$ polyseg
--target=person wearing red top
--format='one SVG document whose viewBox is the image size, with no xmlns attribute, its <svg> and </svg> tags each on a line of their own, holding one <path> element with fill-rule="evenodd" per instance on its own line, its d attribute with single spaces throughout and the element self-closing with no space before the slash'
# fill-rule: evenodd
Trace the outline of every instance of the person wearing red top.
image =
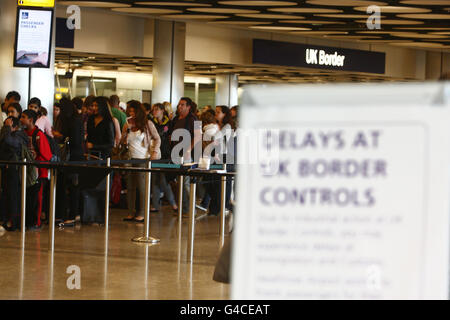
<svg viewBox="0 0 450 320">
<path fill-rule="evenodd" d="M 29 139 L 28 143 L 28 147 L 33 156 L 36 161 L 49 161 L 52 157 L 51 149 L 48 141 L 44 133 L 36 127 L 35 123 L 39 115 L 34 111 L 29 109 L 24 111 L 21 115 L 20 121 L 24 127 L 27 135 Z M 48 178 L 48 169 L 39 167 L 38 172 L 40 183 L 36 185 L 32 186 L 27 189 L 27 219 L 29 227 L 36 229 L 40 229 L 41 223 L 40 219 L 42 207 L 42 199 L 43 183 L 41 181 Z M 37 129 L 36 140 L 36 149 L 32 139 L 33 135 Z"/>
</svg>

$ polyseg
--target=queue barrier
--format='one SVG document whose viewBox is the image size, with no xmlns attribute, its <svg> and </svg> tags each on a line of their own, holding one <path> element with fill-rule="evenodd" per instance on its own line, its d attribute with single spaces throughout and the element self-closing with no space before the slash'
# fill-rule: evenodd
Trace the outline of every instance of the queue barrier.
<svg viewBox="0 0 450 320">
<path fill-rule="evenodd" d="M 21 188 L 21 236 L 22 248 L 25 248 L 26 187 L 26 166 L 35 166 L 39 168 L 46 168 L 50 170 L 50 190 L 49 223 L 49 243 L 48 250 L 54 253 L 55 232 L 55 201 L 58 170 L 77 171 L 99 171 L 106 176 L 105 207 L 105 233 L 106 247 L 108 243 L 109 217 L 109 198 L 110 190 L 109 186 L 110 180 L 109 178 L 112 171 L 133 172 L 144 172 L 146 175 L 146 191 L 144 224 L 145 226 L 144 236 L 132 238 L 132 241 L 137 242 L 152 243 L 157 243 L 161 240 L 149 236 L 150 226 L 149 222 L 151 185 L 151 173 L 166 173 L 175 174 L 179 177 L 178 204 L 178 212 L 179 234 L 181 236 L 183 184 L 185 176 L 192 177 L 190 190 L 188 226 L 189 230 L 188 235 L 188 261 L 192 261 L 193 257 L 194 240 L 195 232 L 195 217 L 196 205 L 195 201 L 196 187 L 197 182 L 195 178 L 214 175 L 220 178 L 221 184 L 220 227 L 220 248 L 223 246 L 225 233 L 225 209 L 226 187 L 226 177 L 235 177 L 235 172 L 227 172 L 223 170 L 224 165 L 211 165 L 210 170 L 190 169 L 177 164 L 146 160 L 113 160 L 109 159 L 103 160 L 74 161 L 66 162 L 41 162 L 35 161 L 31 162 L 7 161 L 0 161 L 0 167 L 11 165 L 21 166 L 22 183 Z M 126 165 L 139 164 L 146 163 L 148 167 L 131 167 Z"/>
</svg>

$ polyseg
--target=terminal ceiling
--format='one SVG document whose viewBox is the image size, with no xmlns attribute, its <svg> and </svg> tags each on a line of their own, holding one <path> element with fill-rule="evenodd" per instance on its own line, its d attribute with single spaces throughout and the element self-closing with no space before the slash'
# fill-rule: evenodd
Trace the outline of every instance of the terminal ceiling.
<svg viewBox="0 0 450 320">
<path fill-rule="evenodd" d="M 429 48 L 450 51 L 450 0 L 383 0 L 377 1 L 355 0 L 309 0 L 291 1 L 219 0 L 215 1 L 203 0 L 188 1 L 182 0 L 175 1 L 123 0 L 96 1 L 66 0 L 58 0 L 57 4 L 66 5 L 74 4 L 82 6 L 97 7 L 118 12 L 156 17 L 163 19 L 186 21 L 202 21 L 206 23 L 231 26 L 271 32 L 280 32 L 306 36 L 371 43 L 383 43 L 414 48 Z M 369 30 L 366 23 L 369 16 L 365 10 L 371 5 L 378 5 L 381 10 L 381 29 Z"/>
</svg>

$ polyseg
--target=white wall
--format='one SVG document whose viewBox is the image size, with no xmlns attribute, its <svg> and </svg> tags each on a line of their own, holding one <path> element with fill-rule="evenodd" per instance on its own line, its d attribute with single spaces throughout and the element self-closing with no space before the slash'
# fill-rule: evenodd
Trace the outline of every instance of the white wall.
<svg viewBox="0 0 450 320">
<path fill-rule="evenodd" d="M 143 18 L 115 13 L 111 11 L 81 7 L 81 29 L 75 31 L 75 45 L 74 49 L 68 51 L 77 51 L 84 52 L 126 56 L 137 56 L 141 57 L 153 55 L 153 36 L 152 21 Z M 70 16 L 66 11 L 67 6 L 57 6 L 56 12 L 56 16 L 66 18 Z"/>
</svg>

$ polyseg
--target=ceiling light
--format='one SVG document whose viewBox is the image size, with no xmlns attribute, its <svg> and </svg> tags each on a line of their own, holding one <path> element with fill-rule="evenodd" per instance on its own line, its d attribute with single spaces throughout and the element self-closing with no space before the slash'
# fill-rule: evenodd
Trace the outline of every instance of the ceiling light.
<svg viewBox="0 0 450 320">
<path fill-rule="evenodd" d="M 225 20 L 223 21 L 220 20 L 216 21 L 210 21 L 206 23 L 215 24 L 219 24 L 236 25 L 256 25 L 271 24 L 271 22 L 265 21 L 241 21 Z"/>
<path fill-rule="evenodd" d="M 70 6 L 71 5 L 75 5 L 83 7 L 101 7 L 105 8 L 120 7 L 131 7 L 131 5 L 117 2 L 91 1 L 58 1 L 57 4 L 62 5 Z"/>
<path fill-rule="evenodd" d="M 447 32 L 432 32 L 429 34 L 444 35 L 450 35 L 450 31 L 445 31 Z"/>
<path fill-rule="evenodd" d="M 295 2 L 281 1 L 257 1 L 249 0 L 247 1 L 218 1 L 218 3 L 224 5 L 245 6 L 284 6 L 297 5 L 297 3 Z"/>
<path fill-rule="evenodd" d="M 423 42 L 398 42 L 400 43 L 395 42 L 390 44 L 398 46 L 415 47 L 434 48 L 440 48 L 445 47 L 444 45 L 439 43 Z"/>
<path fill-rule="evenodd" d="M 203 6 L 201 7 L 208 6 L 212 6 L 209 4 L 198 3 L 192 2 L 155 2 L 151 1 L 147 2 L 146 1 L 142 2 L 135 2 L 135 4 L 144 5 L 166 6 L 193 6 L 191 7 L 199 6 Z"/>
<path fill-rule="evenodd" d="M 422 38 L 435 39 L 446 38 L 446 36 L 444 35 L 428 34 L 424 34 L 409 32 L 392 32 L 391 35 L 397 37 L 412 38 L 416 38 L 420 39 Z"/>
<path fill-rule="evenodd" d="M 238 14 L 235 16 L 242 17 L 250 18 L 263 19 L 305 19 L 304 17 L 300 16 L 283 15 L 277 14 Z"/>
<path fill-rule="evenodd" d="M 442 28 L 428 27 L 397 27 L 393 29 L 404 30 L 450 30 L 450 27 L 446 28 Z"/>
<path fill-rule="evenodd" d="M 278 31 L 295 31 L 308 30 L 312 30 L 308 28 L 291 27 L 275 26 L 251 26 L 248 28 L 261 30 Z"/>
<path fill-rule="evenodd" d="M 178 10 L 166 9 L 155 8 L 141 7 L 131 7 L 129 8 L 112 8 L 111 10 L 118 12 L 131 13 L 153 14 L 164 14 L 178 13 L 182 12 Z"/>
<path fill-rule="evenodd" d="M 386 3 L 385 2 L 375 1 L 353 0 L 308 0 L 307 3 L 310 4 L 314 5 L 335 6 L 353 6 L 376 5 L 380 6 L 382 5 L 386 5 Z"/>
<path fill-rule="evenodd" d="M 260 11 L 254 10 L 241 9 L 225 8 L 188 8 L 187 10 L 189 11 L 205 13 L 210 13 L 229 14 L 252 14 L 257 13 Z"/>
<path fill-rule="evenodd" d="M 449 4 L 449 0 L 404 0 L 402 1 L 399 2 L 403 4 L 414 5 L 447 5 Z"/>
<path fill-rule="evenodd" d="M 342 35 L 348 34 L 348 32 L 338 31 L 304 31 L 300 32 L 292 32 L 292 34 L 301 35 L 327 35 L 331 34 Z"/>
<path fill-rule="evenodd" d="M 422 19 L 440 19 L 438 20 L 450 19 L 450 14 L 400 14 L 396 16 L 403 18 Z"/>
<path fill-rule="evenodd" d="M 324 17 L 331 18 L 342 18 L 349 19 L 347 18 L 354 19 L 362 19 L 366 18 L 366 20 L 369 16 L 370 15 L 352 14 L 315 14 L 314 16 Z"/>
<path fill-rule="evenodd" d="M 405 20 L 397 19 L 399 20 L 389 19 L 382 19 L 381 21 L 381 25 L 385 24 L 388 25 L 409 25 L 420 24 L 424 24 L 424 22 L 422 21 L 409 20 Z M 365 23 L 368 21 L 366 20 L 356 20 L 356 22 L 361 23 Z"/>
<path fill-rule="evenodd" d="M 281 20 L 278 22 L 282 23 L 301 24 L 311 24 L 315 25 L 332 24 L 345 24 L 345 22 L 337 21 L 330 21 L 312 20 L 300 20 L 302 21 L 296 20 Z"/>
<path fill-rule="evenodd" d="M 179 14 L 177 15 L 164 15 L 163 18 L 172 19 L 180 19 L 187 20 L 191 19 L 198 20 L 207 20 L 222 19 L 229 18 L 229 16 L 219 15 L 206 15 L 186 14 Z"/>
<path fill-rule="evenodd" d="M 336 9 L 318 8 L 301 8 L 297 7 L 295 8 L 288 7 L 284 8 L 278 8 L 268 9 L 266 10 L 275 12 L 292 13 L 338 13 L 343 11 L 341 10 Z"/>
<path fill-rule="evenodd" d="M 421 8 L 408 7 L 394 6 L 379 6 L 380 11 L 383 13 L 424 13 L 431 12 L 431 9 Z M 356 11 L 360 11 L 367 12 L 367 6 L 363 7 L 355 7 L 354 10 Z"/>
</svg>

